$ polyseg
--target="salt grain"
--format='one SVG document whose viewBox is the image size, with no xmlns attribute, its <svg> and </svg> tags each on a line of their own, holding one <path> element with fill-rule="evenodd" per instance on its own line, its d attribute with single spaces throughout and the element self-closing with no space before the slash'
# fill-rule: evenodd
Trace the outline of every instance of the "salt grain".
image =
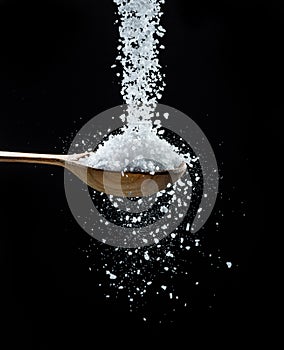
<svg viewBox="0 0 284 350">
<path fill-rule="evenodd" d="M 226 262 L 227 267 L 230 268 L 232 267 L 232 263 L 230 262 Z"/>
</svg>

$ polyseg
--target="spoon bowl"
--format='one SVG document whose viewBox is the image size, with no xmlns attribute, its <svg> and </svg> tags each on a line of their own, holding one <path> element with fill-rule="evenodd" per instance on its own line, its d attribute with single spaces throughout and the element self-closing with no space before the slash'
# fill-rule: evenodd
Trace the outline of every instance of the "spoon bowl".
<svg viewBox="0 0 284 350">
<path fill-rule="evenodd" d="M 186 170 L 186 164 L 183 162 L 175 169 L 152 172 L 141 172 L 137 171 L 131 172 L 130 171 L 124 172 L 106 170 L 89 167 L 82 163 L 80 159 L 89 155 L 90 153 L 77 154 L 71 155 L 61 155 L 39 154 L 29 153 L 7 152 L 0 152 L 0 162 L 34 163 L 54 165 L 63 167 L 68 170 L 89 186 L 97 191 L 116 196 L 125 197 L 143 197 L 152 195 L 162 190 L 166 189 L 169 184 L 175 183 L 178 179 L 182 177 Z"/>
</svg>

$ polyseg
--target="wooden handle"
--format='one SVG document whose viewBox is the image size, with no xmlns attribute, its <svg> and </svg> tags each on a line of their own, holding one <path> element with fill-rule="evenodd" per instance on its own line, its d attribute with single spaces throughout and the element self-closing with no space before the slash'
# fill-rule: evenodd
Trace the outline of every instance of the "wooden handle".
<svg viewBox="0 0 284 350">
<path fill-rule="evenodd" d="M 67 156 L 63 155 L 40 154 L 29 153 L 13 152 L 6 152 L 0 151 L 0 162 L 5 162 L 26 163 L 47 164 L 64 166 L 65 161 L 67 160 Z"/>
</svg>

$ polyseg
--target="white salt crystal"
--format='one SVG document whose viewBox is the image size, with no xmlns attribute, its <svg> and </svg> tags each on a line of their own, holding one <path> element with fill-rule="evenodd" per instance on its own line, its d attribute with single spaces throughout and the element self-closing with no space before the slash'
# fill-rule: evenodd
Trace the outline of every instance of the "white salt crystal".
<svg viewBox="0 0 284 350">
<path fill-rule="evenodd" d="M 150 258 L 147 251 L 144 253 L 144 258 L 145 260 L 149 260 Z"/>
<path fill-rule="evenodd" d="M 113 280 L 117 278 L 117 276 L 113 274 L 109 271 L 106 271 L 106 274 L 108 274 L 111 280 L 112 279 Z"/>
<path fill-rule="evenodd" d="M 163 213 L 167 213 L 168 212 L 168 208 L 166 206 L 162 206 L 160 209 L 161 212 Z"/>
<path fill-rule="evenodd" d="M 169 250 L 166 254 L 167 257 L 169 257 L 173 258 L 174 256 Z"/>
<path fill-rule="evenodd" d="M 230 268 L 232 267 L 232 263 L 230 262 L 226 262 L 227 267 Z"/>
</svg>

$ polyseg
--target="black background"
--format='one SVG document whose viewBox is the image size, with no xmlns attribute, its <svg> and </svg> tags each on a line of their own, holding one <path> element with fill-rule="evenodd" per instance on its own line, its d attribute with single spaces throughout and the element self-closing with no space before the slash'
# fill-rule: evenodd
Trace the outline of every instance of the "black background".
<svg viewBox="0 0 284 350">
<path fill-rule="evenodd" d="M 102 291 L 96 288 L 96 276 L 89 274 L 86 258 L 77 250 L 88 244 L 90 239 L 74 220 L 65 201 L 62 169 L 40 166 L 0 164 L 1 216 L 0 248 L 2 291 L 6 292 L 2 300 L 3 318 L 11 333 L 10 341 L 17 339 L 38 349 L 68 348 L 72 344 L 79 348 L 95 348 L 98 340 L 130 343 L 130 336 L 134 336 L 139 343 L 144 339 L 171 339 L 175 342 L 198 340 L 197 329 L 207 336 L 209 330 L 214 330 L 214 336 L 220 341 L 228 332 L 233 335 L 228 345 L 250 332 L 251 325 L 258 316 L 253 306 L 256 297 L 252 289 L 255 271 L 252 256 L 258 242 L 258 233 L 249 224 L 247 203 L 252 184 L 248 150 L 253 131 L 249 131 L 249 124 L 261 119 L 255 107 L 261 103 L 262 114 L 268 106 L 271 115 L 277 113 L 275 101 L 280 98 L 281 91 L 264 95 L 264 86 L 273 86 L 278 78 L 277 64 L 281 59 L 275 48 L 279 46 L 282 30 L 283 9 L 269 1 L 266 5 L 251 1 L 209 1 L 167 0 L 164 10 L 163 24 L 168 31 L 163 41 L 167 49 L 161 53 L 167 85 L 162 102 L 178 109 L 191 116 L 201 127 L 213 146 L 222 176 L 220 185 L 223 196 L 218 199 L 214 213 L 205 228 L 204 252 L 220 249 L 224 261 L 231 260 L 237 265 L 230 273 L 224 268 L 214 275 L 202 268 L 198 259 L 191 258 L 194 273 L 202 279 L 207 287 L 201 292 L 195 291 L 193 308 L 175 316 L 175 322 L 165 325 L 144 323 L 139 314 L 129 313 L 126 304 L 105 301 Z M 0 0 L 0 150 L 49 153 L 63 152 L 64 142 L 93 116 L 121 103 L 119 80 L 110 66 L 115 62 L 118 32 L 114 25 L 116 8 L 111 0 L 50 0 L 32 1 Z M 207 291 L 217 291 L 212 309 L 208 308 Z M 218 231 L 214 222 L 220 219 L 220 212 L 225 214 Z"/>
</svg>

